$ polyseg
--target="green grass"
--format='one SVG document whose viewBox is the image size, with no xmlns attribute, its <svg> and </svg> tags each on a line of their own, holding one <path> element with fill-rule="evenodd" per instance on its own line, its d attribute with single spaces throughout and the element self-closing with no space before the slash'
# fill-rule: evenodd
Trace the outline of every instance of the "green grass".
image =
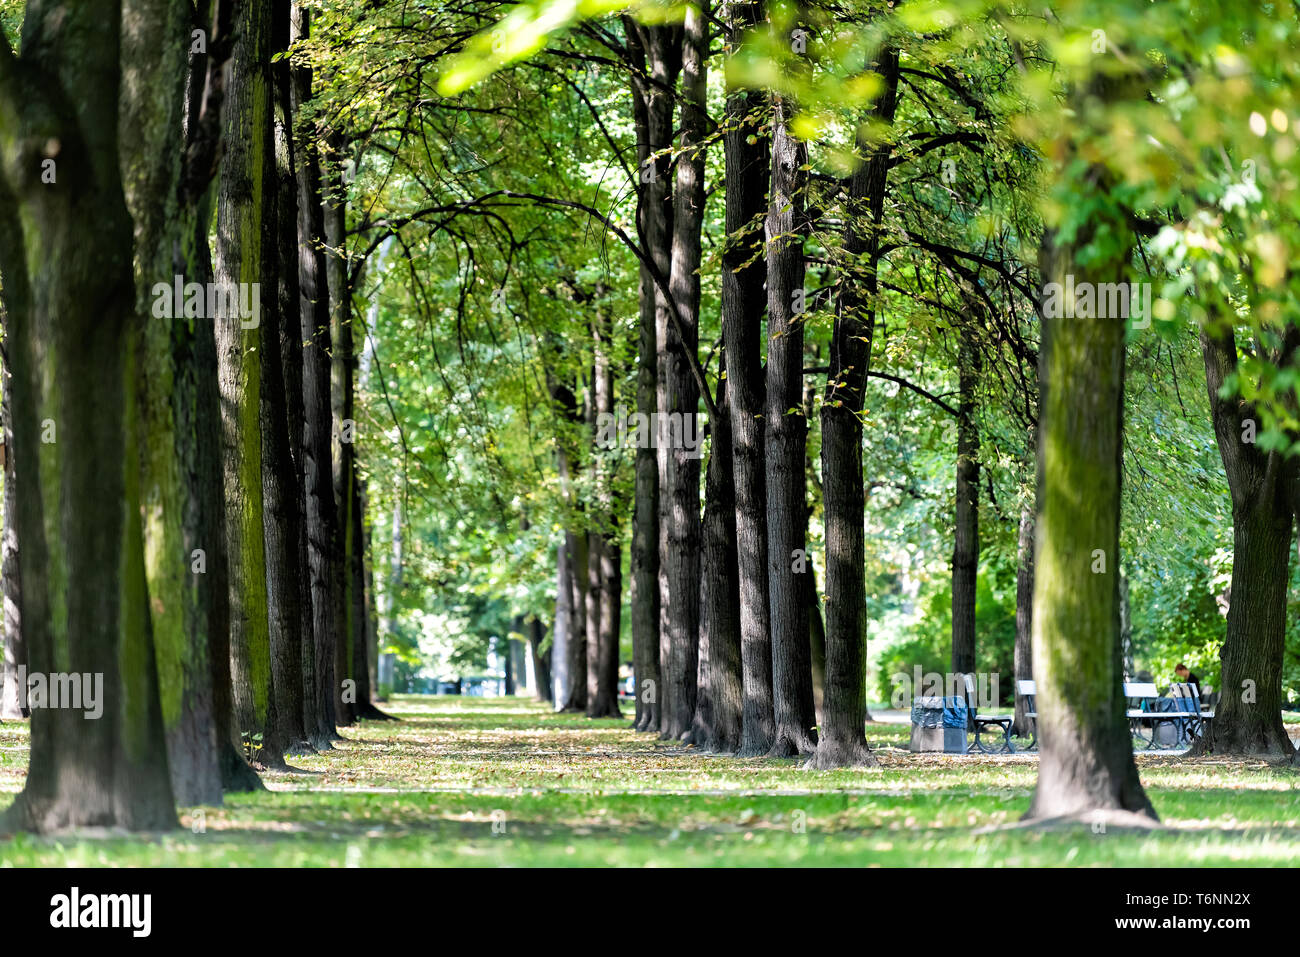
<svg viewBox="0 0 1300 957">
<path fill-rule="evenodd" d="M 291 759 L 301 773 L 265 774 L 270 792 L 228 796 L 224 807 L 184 810 L 184 831 L 142 836 L 14 837 L 0 840 L 0 865 L 101 866 L 661 865 L 1031 866 L 1054 865 L 1288 865 L 1300 856 L 1300 780 L 1294 770 L 1253 762 L 1138 757 L 1143 780 L 1168 832 L 1094 834 L 1086 829 L 1049 832 L 995 829 L 1016 821 L 1030 803 L 1037 765 L 1035 757 L 996 758 L 909 754 L 905 726 L 874 725 L 868 730 L 883 767 L 859 771 L 809 772 L 793 761 L 744 760 L 698 753 L 630 731 L 630 723 L 555 714 L 523 700 L 401 697 L 388 706 L 402 722 L 363 722 L 332 753 Z M 0 809 L 21 788 L 27 755 L 25 723 L 0 724 Z"/>
</svg>

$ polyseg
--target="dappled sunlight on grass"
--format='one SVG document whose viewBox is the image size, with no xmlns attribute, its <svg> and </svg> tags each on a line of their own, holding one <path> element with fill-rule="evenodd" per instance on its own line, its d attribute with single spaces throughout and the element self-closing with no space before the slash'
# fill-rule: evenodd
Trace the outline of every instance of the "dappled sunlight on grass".
<svg viewBox="0 0 1300 957">
<path fill-rule="evenodd" d="M 997 830 L 1018 820 L 1031 801 L 1037 769 L 1035 756 L 925 755 L 905 752 L 907 726 L 873 724 L 867 729 L 882 767 L 828 772 L 804 771 L 797 760 L 769 761 L 707 754 L 631 730 L 631 722 L 562 715 L 522 700 L 400 697 L 384 706 L 401 722 L 367 722 L 343 730 L 344 739 L 333 752 L 295 758 L 292 763 L 307 773 L 266 774 L 267 793 L 228 796 L 223 808 L 192 809 L 182 815 L 183 831 L 140 838 L 16 838 L 0 843 L 3 864 L 291 866 L 611 864 L 634 865 L 1154 865 L 1170 860 L 1206 865 L 1287 864 L 1300 857 L 1300 799 L 1296 770 L 1247 761 L 1137 756 L 1144 783 L 1169 830 L 1137 835 Z M 27 752 L 0 752 L 0 780 L 9 792 L 20 788 Z M 0 746 L 26 745 L 25 724 L 0 724 Z"/>
</svg>

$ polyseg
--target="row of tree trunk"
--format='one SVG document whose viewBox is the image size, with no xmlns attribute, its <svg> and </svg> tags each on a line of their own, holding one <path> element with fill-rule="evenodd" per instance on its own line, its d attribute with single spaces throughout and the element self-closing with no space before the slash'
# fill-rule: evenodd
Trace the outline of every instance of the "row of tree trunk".
<svg viewBox="0 0 1300 957">
<path fill-rule="evenodd" d="M 34 671 L 103 674 L 105 715 L 94 722 L 72 709 L 34 708 L 30 774 L 2 826 L 43 831 L 90 825 L 156 828 L 175 826 L 175 805 L 219 804 L 223 791 L 261 787 L 255 768 L 283 767 L 285 755 L 330 747 L 338 726 L 375 713 L 370 701 L 363 531 L 351 422 L 354 355 L 337 156 L 320 151 L 320 133 L 307 119 L 311 72 L 274 56 L 310 29 L 306 10 L 287 4 L 130 0 L 89 2 L 56 11 L 29 5 L 22 56 L 0 48 L 0 98 L 20 123 L 4 131 L 10 156 L 38 130 L 46 153 L 8 166 L 0 180 L 0 262 L 6 311 L 4 572 L 7 658 Z M 211 296 L 172 296 L 177 283 L 213 284 L 234 293 L 224 313 Z M 322 189 L 322 166 L 335 187 Z M 208 247 L 214 211 L 216 247 Z"/>
</svg>

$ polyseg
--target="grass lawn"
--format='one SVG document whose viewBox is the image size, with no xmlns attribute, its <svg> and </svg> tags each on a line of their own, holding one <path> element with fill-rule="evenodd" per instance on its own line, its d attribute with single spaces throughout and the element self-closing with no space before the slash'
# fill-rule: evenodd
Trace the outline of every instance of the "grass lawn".
<svg viewBox="0 0 1300 957">
<path fill-rule="evenodd" d="M 1061 865 L 1290 865 L 1300 858 L 1300 781 L 1295 770 L 1251 762 L 1138 756 L 1142 779 L 1168 831 L 1146 834 L 983 830 L 1014 822 L 1030 803 L 1037 759 L 917 755 L 905 751 L 906 725 L 871 725 L 868 732 L 883 767 L 866 771 L 803 772 L 796 761 L 762 761 L 704 755 L 630 731 L 630 723 L 556 714 L 526 700 L 400 696 L 387 706 L 402 722 L 365 722 L 346 731 L 334 753 L 291 759 L 300 773 L 266 774 L 267 793 L 228 796 L 224 807 L 182 810 L 183 831 L 144 836 L 92 835 L 0 838 L 0 866 L 112 866 L 657 865 L 1040 866 Z M 25 722 L 0 724 L 0 810 L 21 789 L 27 759 Z"/>
</svg>

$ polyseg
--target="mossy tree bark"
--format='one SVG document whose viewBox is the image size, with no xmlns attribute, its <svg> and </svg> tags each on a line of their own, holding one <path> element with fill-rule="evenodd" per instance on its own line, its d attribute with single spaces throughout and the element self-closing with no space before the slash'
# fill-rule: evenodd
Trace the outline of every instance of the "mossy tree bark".
<svg viewBox="0 0 1300 957">
<path fill-rule="evenodd" d="M 1039 504 L 1036 532 L 1032 654 L 1036 681 L 1040 756 L 1037 786 L 1027 819 L 1075 818 L 1089 814 L 1118 815 L 1135 823 L 1156 817 L 1139 779 L 1126 717 L 1119 630 L 1119 536 L 1126 318 L 1045 318 L 1040 363 Z M 1133 240 L 1118 210 L 1105 231 L 1128 240 L 1108 258 L 1093 255 L 1086 265 L 1077 251 L 1087 246 L 1102 225 L 1092 220 L 1082 225 L 1071 243 L 1062 242 L 1050 228 L 1043 237 L 1039 268 L 1045 283 L 1062 282 L 1072 273 L 1076 284 L 1118 281 L 1127 267 Z M 1094 169 L 1078 185 L 1078 193 L 1100 196 L 1093 208 L 1110 210 L 1104 176 Z"/>
<path fill-rule="evenodd" d="M 117 0 L 89 0 L 75 5 L 28 5 L 21 58 L 0 37 L 0 265 L 8 326 L 6 349 L 12 365 L 16 511 L 22 593 L 21 612 L 31 670 L 47 674 L 77 672 L 95 677 L 103 712 L 95 721 L 76 708 L 36 708 L 32 712 L 30 765 L 23 789 L 0 821 L 0 830 L 56 831 L 80 826 L 110 826 L 139 831 L 176 827 L 146 585 L 138 460 L 131 454 L 142 437 L 136 389 L 141 332 L 133 272 L 133 226 L 123 191 L 118 134 L 122 20 Z M 43 171 L 55 170 L 54 182 L 42 182 Z"/>
<path fill-rule="evenodd" d="M 272 28 L 270 5 L 241 4 L 235 21 L 236 34 L 225 115 L 217 211 L 216 281 L 229 290 L 249 289 L 255 282 L 259 317 L 216 319 L 225 461 L 226 527 L 229 560 L 230 650 L 235 726 L 249 756 L 267 767 L 282 767 L 284 742 L 280 740 L 273 690 L 264 497 L 263 399 L 264 351 L 278 334 L 274 325 L 277 312 L 275 202 L 276 177 L 273 139 L 271 78 Z"/>
<path fill-rule="evenodd" d="M 228 622 L 222 514 L 210 486 L 220 482 L 220 466 L 212 450 L 220 436 L 212 387 L 217 374 L 211 316 L 178 315 L 170 319 L 152 313 L 155 283 L 172 288 L 174 274 L 203 284 L 211 279 L 206 230 L 214 147 L 203 139 L 214 127 L 215 117 L 200 118 L 205 109 L 213 111 L 231 43 L 228 11 L 217 11 L 215 22 L 204 22 L 204 44 L 192 44 L 193 8 L 175 0 L 131 0 L 123 6 L 124 87 L 119 121 L 124 185 L 135 228 L 137 309 L 149 319 L 141 326 L 139 396 L 144 436 L 139 447 L 147 579 L 173 790 L 180 805 L 221 804 L 224 768 L 232 788 L 255 789 L 260 782 L 229 739 L 229 723 L 216 713 L 216 679 L 230 680 L 213 668 L 213 633 Z M 175 148 L 179 131 L 184 149 Z"/>
</svg>

